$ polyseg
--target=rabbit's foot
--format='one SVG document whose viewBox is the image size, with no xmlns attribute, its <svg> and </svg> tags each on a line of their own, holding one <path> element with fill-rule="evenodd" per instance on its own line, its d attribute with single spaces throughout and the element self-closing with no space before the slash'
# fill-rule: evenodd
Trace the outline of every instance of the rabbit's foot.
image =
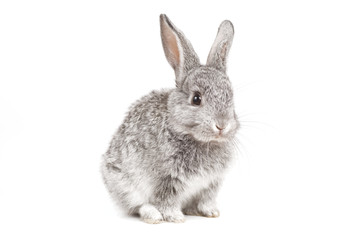
<svg viewBox="0 0 360 240">
<path fill-rule="evenodd" d="M 156 208 L 156 207 L 150 204 L 145 204 L 141 206 L 139 210 L 139 214 L 142 220 L 147 223 L 152 224 L 157 224 L 163 222 L 163 218 L 161 213 Z"/>
<path fill-rule="evenodd" d="M 216 207 L 212 207 L 204 205 L 201 205 L 197 207 L 198 208 L 192 207 L 184 209 L 184 213 L 187 215 L 198 216 L 202 216 L 211 218 L 215 218 L 220 216 L 220 212 L 219 211 Z"/>
<path fill-rule="evenodd" d="M 185 222 L 185 218 L 183 213 L 179 210 L 169 209 L 164 210 L 166 211 L 162 211 L 162 214 L 165 221 L 177 223 L 181 223 Z"/>
<path fill-rule="evenodd" d="M 216 209 L 206 209 L 199 211 L 200 215 L 206 217 L 211 218 L 215 218 L 220 216 L 220 214 L 219 210 L 215 208 Z"/>
</svg>

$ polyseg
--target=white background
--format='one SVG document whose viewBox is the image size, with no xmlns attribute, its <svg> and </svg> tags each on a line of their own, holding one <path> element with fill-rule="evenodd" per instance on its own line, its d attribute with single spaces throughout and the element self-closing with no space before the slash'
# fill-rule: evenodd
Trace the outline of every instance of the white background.
<svg viewBox="0 0 360 240">
<path fill-rule="evenodd" d="M 355 1 L 181 1 L 0 1 L 0 239 L 6 239 L 360 239 L 360 112 L 360 7 Z M 153 89 L 174 87 L 174 75 L 163 54 L 159 30 L 159 13 L 166 13 L 191 41 L 201 60 L 205 61 L 221 20 L 230 19 L 235 27 L 235 36 L 229 59 L 228 73 L 234 85 L 237 110 L 243 125 L 239 133 L 240 149 L 233 168 L 229 173 L 219 197 L 220 219 L 188 217 L 185 224 L 172 224 L 148 225 L 133 217 L 127 217 L 116 208 L 105 190 L 99 172 L 100 156 L 105 152 L 112 135 L 120 124 L 130 104 Z"/>
</svg>

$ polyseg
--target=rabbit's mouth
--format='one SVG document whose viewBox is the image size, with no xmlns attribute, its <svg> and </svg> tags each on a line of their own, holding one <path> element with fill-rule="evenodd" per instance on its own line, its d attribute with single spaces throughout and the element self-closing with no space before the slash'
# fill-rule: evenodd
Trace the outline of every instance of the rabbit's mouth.
<svg viewBox="0 0 360 240">
<path fill-rule="evenodd" d="M 184 133 L 193 137 L 196 141 L 204 143 L 214 142 L 218 142 L 218 143 L 231 141 L 232 138 L 235 134 L 238 127 L 236 126 L 238 125 L 236 120 L 232 121 L 220 122 L 211 121 L 213 122 L 207 122 L 202 124 L 198 123 L 194 123 L 183 125 L 186 128 L 178 129 L 180 133 Z"/>
<path fill-rule="evenodd" d="M 202 132 L 202 134 L 193 137 L 199 141 L 204 142 L 216 142 L 220 143 L 229 141 L 230 140 L 232 136 L 231 131 L 216 130 L 218 131 L 214 131 Z"/>
<path fill-rule="evenodd" d="M 218 142 L 219 143 L 228 141 L 227 140 L 227 138 L 222 137 L 218 136 L 216 137 L 215 138 L 212 142 Z"/>
<path fill-rule="evenodd" d="M 224 139 L 224 137 L 222 133 L 220 131 L 219 134 L 215 136 L 215 139 L 220 139 L 218 140 L 223 139 Z"/>
<path fill-rule="evenodd" d="M 223 132 L 219 131 L 219 133 L 215 135 L 214 140 L 215 141 L 220 142 L 224 142 L 228 141 L 229 137 L 230 136 L 225 135 Z"/>
</svg>

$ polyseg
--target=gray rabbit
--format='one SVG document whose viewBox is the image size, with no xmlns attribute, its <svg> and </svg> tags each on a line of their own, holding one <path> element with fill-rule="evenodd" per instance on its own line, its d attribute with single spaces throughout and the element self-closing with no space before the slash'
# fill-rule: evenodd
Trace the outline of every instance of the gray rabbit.
<svg viewBox="0 0 360 240">
<path fill-rule="evenodd" d="M 208 217 L 219 217 L 219 212 L 216 206 L 215 199 L 225 171 L 231 161 L 234 144 L 235 135 L 239 127 L 239 123 L 234 110 L 233 93 L 232 87 L 226 72 L 226 64 L 234 33 L 233 24 L 229 21 L 223 21 L 219 27 L 217 36 L 209 54 L 206 65 L 201 65 L 198 57 L 191 44 L 184 35 L 169 19 L 166 15 L 162 14 L 160 20 L 162 43 L 167 60 L 175 71 L 176 79 L 176 88 L 168 90 L 153 91 L 133 104 L 123 122 L 114 136 L 104 157 L 102 172 L 105 184 L 114 200 L 131 214 L 138 214 L 142 220 L 148 223 L 173 222 L 181 222 L 185 220 L 184 215 L 198 215 Z"/>
</svg>

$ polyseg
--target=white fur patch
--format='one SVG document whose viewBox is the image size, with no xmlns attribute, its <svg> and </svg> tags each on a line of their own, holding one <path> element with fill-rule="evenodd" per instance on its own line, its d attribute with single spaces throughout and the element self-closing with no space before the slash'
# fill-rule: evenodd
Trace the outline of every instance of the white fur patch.
<svg viewBox="0 0 360 240">
<path fill-rule="evenodd" d="M 220 174 L 213 173 L 215 174 L 207 174 L 204 176 L 197 176 L 187 180 L 186 183 L 187 183 L 187 187 L 186 187 L 182 197 L 183 202 L 188 200 L 192 197 L 199 193 L 201 191 L 209 187 L 210 184 L 214 181 L 220 178 Z"/>
<path fill-rule="evenodd" d="M 147 223 L 156 224 L 162 222 L 163 220 L 162 214 L 152 205 L 150 204 L 145 204 L 140 207 L 139 212 L 140 216 L 143 221 Z"/>
</svg>

